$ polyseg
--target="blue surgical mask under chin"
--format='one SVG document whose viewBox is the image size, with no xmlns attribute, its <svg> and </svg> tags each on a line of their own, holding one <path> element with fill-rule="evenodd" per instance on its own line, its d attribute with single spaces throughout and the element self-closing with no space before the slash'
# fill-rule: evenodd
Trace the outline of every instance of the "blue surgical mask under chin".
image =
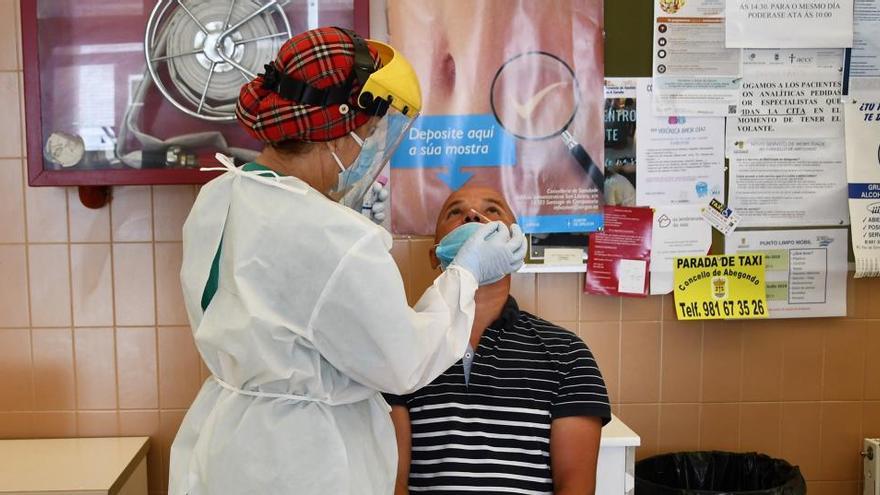
<svg viewBox="0 0 880 495">
<path fill-rule="evenodd" d="M 483 224 L 476 222 L 469 222 L 458 227 L 442 238 L 435 248 L 435 253 L 440 263 L 442 270 L 445 270 L 453 260 L 463 245 Z"/>
<path fill-rule="evenodd" d="M 347 169 L 343 166 L 341 160 L 336 153 L 331 151 L 332 156 L 337 163 L 341 170 L 339 174 L 336 190 L 340 191 L 344 191 L 358 183 L 368 172 L 372 164 L 376 152 L 376 148 L 375 144 L 370 146 L 364 147 L 364 141 L 353 132 L 349 134 L 357 143 L 361 147 L 361 151 L 355 161 Z"/>
</svg>

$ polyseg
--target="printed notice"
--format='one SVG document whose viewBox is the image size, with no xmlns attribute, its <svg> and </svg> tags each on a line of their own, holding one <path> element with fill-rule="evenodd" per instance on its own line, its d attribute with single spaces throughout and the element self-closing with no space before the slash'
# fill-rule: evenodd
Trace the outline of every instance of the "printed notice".
<svg viewBox="0 0 880 495">
<path fill-rule="evenodd" d="M 880 277 L 880 92 L 864 94 L 864 99 L 854 99 L 845 105 L 848 190 L 849 194 L 849 208 L 852 225 L 852 241 L 856 268 L 854 277 Z"/>
<path fill-rule="evenodd" d="M 741 50 L 726 48 L 725 43 L 724 3 L 720 0 L 655 0 L 655 13 L 653 53 L 654 107 L 657 116 L 724 116 L 735 114 L 740 85 L 741 63 Z"/>
<path fill-rule="evenodd" d="M 764 254 L 766 262 L 766 291 L 770 318 L 834 317 L 846 316 L 847 234 L 846 229 L 825 229 L 821 230 L 782 230 L 737 232 L 726 239 L 725 250 L 728 255 L 743 252 L 759 252 Z"/>
<path fill-rule="evenodd" d="M 880 0 L 854 0 L 854 37 L 852 49 L 847 51 L 846 58 L 846 76 L 845 80 L 847 85 L 844 89 L 844 94 L 848 94 L 863 91 L 875 91 L 880 90 Z"/>
<path fill-rule="evenodd" d="M 726 38 L 727 46 L 733 48 L 840 48 L 851 47 L 853 43 L 853 0 L 814 0 L 810 2 L 786 0 L 726 0 Z"/>
<path fill-rule="evenodd" d="M 674 297 L 678 320 L 743 319 L 768 318 L 764 273 L 764 255 L 759 253 L 724 255 L 693 257 L 677 257 L 674 261 Z"/>
<path fill-rule="evenodd" d="M 655 207 L 652 235 L 652 246 L 650 270 L 650 291 L 651 295 L 671 293 L 673 286 L 673 261 L 675 257 L 690 256 L 700 256 L 708 254 L 712 243 L 712 232 L 711 227 L 706 220 L 702 218 L 699 207 L 691 206 Z"/>
<path fill-rule="evenodd" d="M 648 264 L 651 255 L 653 211 L 649 208 L 619 207 L 605 207 L 605 231 L 590 234 L 585 287 L 586 292 L 605 295 L 624 295 L 645 297 L 648 291 Z"/>
</svg>

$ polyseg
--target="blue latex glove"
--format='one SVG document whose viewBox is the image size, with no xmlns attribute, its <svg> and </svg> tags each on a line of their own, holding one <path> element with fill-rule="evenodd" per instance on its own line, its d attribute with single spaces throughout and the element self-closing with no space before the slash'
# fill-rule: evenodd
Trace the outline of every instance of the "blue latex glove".
<svg viewBox="0 0 880 495">
<path fill-rule="evenodd" d="M 451 265 L 457 265 L 471 272 L 477 280 L 480 286 L 493 283 L 522 267 L 526 248 L 526 240 L 519 226 L 514 223 L 509 230 L 502 222 L 495 221 L 482 225 L 462 246 Z"/>
</svg>

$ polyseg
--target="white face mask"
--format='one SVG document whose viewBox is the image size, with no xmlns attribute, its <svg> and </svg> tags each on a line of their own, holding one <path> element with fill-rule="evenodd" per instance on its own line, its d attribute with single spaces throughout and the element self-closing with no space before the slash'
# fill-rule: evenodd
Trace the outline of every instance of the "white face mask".
<svg viewBox="0 0 880 495">
<path fill-rule="evenodd" d="M 363 154 L 364 141 L 354 132 L 348 133 L 355 141 L 362 150 L 351 165 L 347 169 L 343 164 L 341 160 L 335 152 L 331 150 L 331 154 L 341 170 L 339 174 L 338 183 L 335 189 L 344 190 L 358 182 L 365 174 L 368 168 L 359 166 L 363 161 L 361 158 Z"/>
</svg>

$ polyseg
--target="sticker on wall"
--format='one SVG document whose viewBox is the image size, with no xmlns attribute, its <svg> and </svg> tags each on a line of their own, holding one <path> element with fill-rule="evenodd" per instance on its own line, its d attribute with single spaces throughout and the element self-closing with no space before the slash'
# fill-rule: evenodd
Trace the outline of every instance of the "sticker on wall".
<svg viewBox="0 0 880 495">
<path fill-rule="evenodd" d="M 679 320 L 746 319 L 762 319 L 768 317 L 766 294 L 765 267 L 764 255 L 759 253 L 741 253 L 736 255 L 721 255 L 675 258 L 674 275 L 675 282 L 674 293 L 676 313 Z"/>
</svg>

